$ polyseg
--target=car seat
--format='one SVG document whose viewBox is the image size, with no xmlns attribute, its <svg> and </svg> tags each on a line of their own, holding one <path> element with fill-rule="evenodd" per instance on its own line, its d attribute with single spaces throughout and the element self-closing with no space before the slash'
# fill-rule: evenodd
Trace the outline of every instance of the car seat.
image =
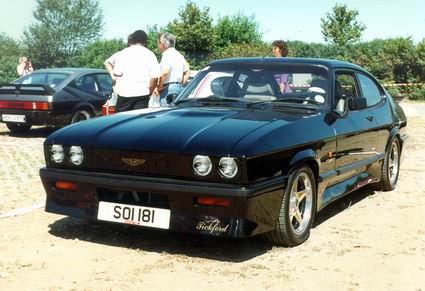
<svg viewBox="0 0 425 291">
<path fill-rule="evenodd" d="M 327 81 L 322 79 L 313 79 L 310 84 L 310 88 L 313 87 L 317 87 L 323 89 L 325 92 L 327 88 Z"/>
<path fill-rule="evenodd" d="M 343 90 L 342 85 L 340 81 L 336 80 L 335 83 L 335 97 L 336 105 L 335 110 L 340 113 L 343 113 L 345 110 L 345 98 L 343 95 Z"/>
<path fill-rule="evenodd" d="M 257 95 L 270 96 L 276 96 L 277 85 L 276 81 L 268 76 L 261 75 L 257 75 L 255 76 L 251 76 L 246 79 L 244 83 L 244 85 L 242 89 L 242 96 L 249 97 L 251 97 L 248 95 L 252 95 L 259 96 Z"/>
<path fill-rule="evenodd" d="M 65 79 L 61 78 L 54 78 L 52 81 L 52 85 L 57 86 Z"/>
<path fill-rule="evenodd" d="M 81 87 L 81 90 L 88 92 L 95 92 L 97 91 L 96 86 L 93 80 L 91 82 L 83 83 Z"/>
</svg>

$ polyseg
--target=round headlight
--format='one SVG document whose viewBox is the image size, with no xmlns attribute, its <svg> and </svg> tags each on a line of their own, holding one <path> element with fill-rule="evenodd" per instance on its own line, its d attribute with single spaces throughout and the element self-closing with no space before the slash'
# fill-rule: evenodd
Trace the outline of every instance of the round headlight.
<svg viewBox="0 0 425 291">
<path fill-rule="evenodd" d="M 193 162 L 193 168 L 196 174 L 201 175 L 199 176 L 204 176 L 208 175 L 211 171 L 212 167 L 212 164 L 210 159 L 208 156 L 198 155 L 194 157 Z"/>
<path fill-rule="evenodd" d="M 81 165 L 83 161 L 84 157 L 82 149 L 80 146 L 71 146 L 69 151 L 70 157 L 70 162 L 75 165 Z"/>
<path fill-rule="evenodd" d="M 50 150 L 51 160 L 56 163 L 62 163 L 64 159 L 64 151 L 62 145 L 58 145 L 54 144 L 55 145 L 52 145 Z"/>
<path fill-rule="evenodd" d="M 238 167 L 236 162 L 234 158 L 226 157 L 224 157 L 220 159 L 219 164 L 219 171 L 221 175 L 227 178 L 234 178 L 238 171 Z"/>
</svg>

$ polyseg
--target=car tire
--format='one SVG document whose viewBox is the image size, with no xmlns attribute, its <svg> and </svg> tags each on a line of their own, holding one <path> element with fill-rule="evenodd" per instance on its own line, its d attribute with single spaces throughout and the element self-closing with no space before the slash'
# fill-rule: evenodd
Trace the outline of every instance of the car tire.
<svg viewBox="0 0 425 291">
<path fill-rule="evenodd" d="M 7 128 L 13 133 L 25 133 L 29 131 L 30 130 L 32 126 L 31 124 L 15 123 L 6 123 Z"/>
<path fill-rule="evenodd" d="M 316 210 L 316 185 L 313 172 L 308 166 L 304 165 L 295 169 L 289 176 L 287 187 L 285 188 L 277 223 L 275 230 L 264 235 L 265 239 L 277 245 L 281 245 L 290 247 L 298 245 L 302 243 L 308 239 Z M 302 196 L 300 200 L 298 199 Z"/>
<path fill-rule="evenodd" d="M 393 190 L 396 186 L 398 179 L 400 164 L 400 143 L 398 138 L 394 138 L 391 143 L 386 152 L 384 160 L 382 166 L 381 173 L 380 182 L 376 183 L 374 187 L 376 191 L 389 191 Z"/>
<path fill-rule="evenodd" d="M 78 122 L 87 120 L 92 118 L 93 115 L 92 115 L 91 111 L 90 111 L 86 109 L 78 109 L 74 114 L 71 120 L 70 124 L 76 123 Z"/>
</svg>

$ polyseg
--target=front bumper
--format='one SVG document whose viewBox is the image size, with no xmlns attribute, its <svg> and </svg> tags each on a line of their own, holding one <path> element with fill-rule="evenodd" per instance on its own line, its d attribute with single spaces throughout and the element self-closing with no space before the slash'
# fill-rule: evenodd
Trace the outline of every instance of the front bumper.
<svg viewBox="0 0 425 291">
<path fill-rule="evenodd" d="M 185 181 L 172 179 L 145 177 L 93 172 L 46 168 L 42 168 L 39 173 L 47 194 L 46 205 L 46 211 L 76 217 L 96 220 L 99 202 L 102 201 L 168 209 L 171 213 L 170 217 L 169 230 L 173 231 L 203 234 L 228 237 L 246 237 L 270 231 L 274 229 L 277 223 L 284 188 L 288 177 L 278 177 L 247 186 Z M 230 202 L 228 206 L 213 206 L 199 205 L 196 200 L 201 197 L 228 199 Z M 76 184 L 76 190 L 66 190 L 56 189 L 54 184 L 58 181 L 68 182 Z M 125 193 L 137 193 L 138 197 L 146 197 L 137 202 Z"/>
</svg>

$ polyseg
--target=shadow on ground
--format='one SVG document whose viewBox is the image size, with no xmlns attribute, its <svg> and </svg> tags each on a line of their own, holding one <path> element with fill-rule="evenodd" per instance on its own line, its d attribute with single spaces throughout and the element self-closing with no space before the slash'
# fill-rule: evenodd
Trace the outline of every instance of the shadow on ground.
<svg viewBox="0 0 425 291">
<path fill-rule="evenodd" d="M 312 228 L 319 226 L 321 224 L 334 217 L 337 219 L 335 216 L 346 209 L 360 202 L 364 199 L 370 196 L 376 194 L 371 185 L 368 185 L 363 188 L 353 192 L 332 203 L 321 211 L 316 214 L 315 221 Z"/>
<path fill-rule="evenodd" d="M 5 126 L 4 130 L 0 131 L 0 136 L 9 136 L 19 138 L 44 138 L 61 128 L 55 127 L 37 127 L 31 128 L 28 132 L 22 133 L 14 133 L 10 132 Z"/>
<path fill-rule="evenodd" d="M 245 239 L 234 239 L 213 237 L 147 229 L 133 226 L 103 222 L 99 222 L 92 224 L 87 223 L 82 220 L 67 217 L 59 220 L 50 225 L 50 234 L 67 239 L 77 239 L 111 246 L 138 249 L 151 252 L 176 254 L 217 260 L 221 261 L 240 262 L 247 260 L 265 253 L 272 248 L 272 245 L 263 241 L 260 237 L 256 237 Z"/>
<path fill-rule="evenodd" d="M 141 228 L 136 226 L 132 226 L 103 222 L 98 222 L 91 224 L 79 219 L 67 217 L 56 221 L 49 225 L 50 229 L 49 234 L 66 239 L 77 239 L 111 246 L 128 248 L 160 253 L 165 252 L 172 254 L 176 254 L 210 259 L 222 261 L 237 262 L 242 262 L 263 254 L 272 249 L 273 245 L 264 241 L 260 236 L 244 239 L 238 239 L 222 238 L 198 235 L 186 234 Z M 354 192 L 335 202 L 317 214 L 313 228 L 330 219 L 338 219 L 338 214 L 353 205 L 361 201 L 375 192 L 372 189 L 367 187 Z M 314 239 L 313 236 L 308 239 Z M 291 251 L 288 247 L 287 251 Z"/>
</svg>

